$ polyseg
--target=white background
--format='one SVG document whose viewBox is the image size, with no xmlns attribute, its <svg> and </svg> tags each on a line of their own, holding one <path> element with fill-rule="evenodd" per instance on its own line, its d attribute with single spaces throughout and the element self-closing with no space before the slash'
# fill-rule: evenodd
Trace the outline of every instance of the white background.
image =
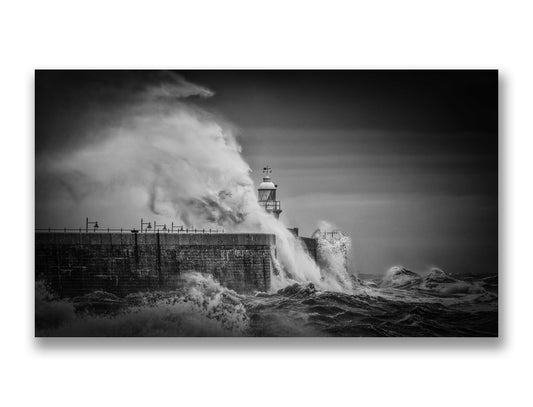
<svg viewBox="0 0 533 407">
<path fill-rule="evenodd" d="M 532 159 L 532 13 L 527 1 L 368 1 L 364 2 L 266 1 L 98 1 L 50 1 L 4 1 L 0 7 L 0 65 L 1 215 L 0 400 L 1 405 L 99 406 L 104 405 L 330 405 L 449 405 L 531 405 L 532 367 L 532 184 L 530 171 Z M 325 339 L 151 339 L 46 340 L 33 338 L 33 197 L 34 170 L 33 69 L 41 68 L 201 68 L 500 68 L 500 338 L 483 340 L 465 339 Z"/>
</svg>

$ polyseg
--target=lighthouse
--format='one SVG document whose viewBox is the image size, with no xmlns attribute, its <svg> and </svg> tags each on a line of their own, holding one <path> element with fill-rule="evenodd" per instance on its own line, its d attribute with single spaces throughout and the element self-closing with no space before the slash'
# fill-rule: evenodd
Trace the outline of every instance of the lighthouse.
<svg viewBox="0 0 533 407">
<path fill-rule="evenodd" d="M 279 216 L 282 211 L 281 208 L 280 201 L 276 200 L 276 194 L 277 186 L 272 181 L 270 175 L 272 171 L 270 167 L 267 166 L 263 168 L 264 175 L 263 180 L 258 189 L 258 199 L 259 203 L 268 213 L 272 213 L 275 217 L 279 219 Z"/>
</svg>

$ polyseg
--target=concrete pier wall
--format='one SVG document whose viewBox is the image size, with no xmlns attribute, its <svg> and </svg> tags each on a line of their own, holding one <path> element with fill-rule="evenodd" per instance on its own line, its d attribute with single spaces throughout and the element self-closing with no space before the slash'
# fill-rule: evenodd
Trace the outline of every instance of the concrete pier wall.
<svg viewBox="0 0 533 407">
<path fill-rule="evenodd" d="M 153 289 L 171 289 L 177 286 L 180 274 L 189 271 L 196 271 L 213 275 L 222 284 L 238 292 L 267 291 L 270 287 L 270 278 L 273 267 L 272 258 L 275 252 L 275 236 L 267 234 L 228 234 L 124 233 L 35 233 L 35 264 L 36 280 L 44 280 L 63 296 L 74 296 L 97 290 L 103 290 L 120 295 Z"/>
</svg>

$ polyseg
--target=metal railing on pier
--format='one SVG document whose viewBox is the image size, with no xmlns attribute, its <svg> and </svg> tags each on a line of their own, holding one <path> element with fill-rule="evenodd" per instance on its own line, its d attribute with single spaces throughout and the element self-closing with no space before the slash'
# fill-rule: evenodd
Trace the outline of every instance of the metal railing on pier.
<svg viewBox="0 0 533 407">
<path fill-rule="evenodd" d="M 170 228 L 166 229 L 153 229 L 140 231 L 136 229 L 118 228 L 92 228 L 88 230 L 84 228 L 35 228 L 36 233 L 109 233 L 135 233 L 152 234 L 156 233 L 167 234 L 208 234 L 225 233 L 225 229 L 201 228 L 180 228 L 171 230 Z"/>
</svg>

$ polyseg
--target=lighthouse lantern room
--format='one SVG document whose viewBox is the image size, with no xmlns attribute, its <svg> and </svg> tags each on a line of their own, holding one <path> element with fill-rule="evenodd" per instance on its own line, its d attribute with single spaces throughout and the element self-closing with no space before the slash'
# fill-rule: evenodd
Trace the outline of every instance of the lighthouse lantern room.
<svg viewBox="0 0 533 407">
<path fill-rule="evenodd" d="M 258 199 L 259 203 L 268 213 L 272 213 L 278 219 L 281 212 L 282 212 L 281 208 L 280 201 L 276 200 L 276 194 L 277 186 L 272 181 L 270 175 L 268 175 L 272 173 L 271 167 L 267 166 L 263 168 L 264 175 L 263 180 L 258 189 Z"/>
</svg>

